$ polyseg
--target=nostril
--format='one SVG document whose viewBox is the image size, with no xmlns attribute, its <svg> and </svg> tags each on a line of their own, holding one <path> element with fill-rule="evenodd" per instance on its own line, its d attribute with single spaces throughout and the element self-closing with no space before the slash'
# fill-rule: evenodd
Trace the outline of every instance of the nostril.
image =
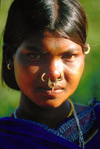
<svg viewBox="0 0 100 149">
<path fill-rule="evenodd" d="M 64 79 L 64 75 L 63 70 L 60 74 L 60 76 L 56 79 L 59 81 L 63 80 Z"/>
<path fill-rule="evenodd" d="M 58 73 L 56 70 L 55 74 L 53 73 L 54 74 L 49 74 L 43 73 L 41 76 L 41 80 L 44 82 L 48 81 L 49 79 L 53 82 L 57 81 L 56 80 L 60 81 L 64 79 L 64 73 L 63 72 L 59 73 L 61 72 Z"/>
</svg>

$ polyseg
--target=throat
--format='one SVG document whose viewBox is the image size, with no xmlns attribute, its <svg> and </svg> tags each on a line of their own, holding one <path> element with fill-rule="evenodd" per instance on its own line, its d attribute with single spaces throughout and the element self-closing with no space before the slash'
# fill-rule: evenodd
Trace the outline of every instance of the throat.
<svg viewBox="0 0 100 149">
<path fill-rule="evenodd" d="M 46 125 L 50 128 L 54 128 L 57 127 L 58 124 L 66 118 L 67 118 L 68 113 L 69 114 L 71 107 L 69 102 L 68 100 L 66 101 L 60 106 L 56 108 L 51 108 L 49 109 L 37 106 L 37 105 L 32 102 L 31 105 L 31 106 L 27 104 L 21 104 L 20 102 L 20 105 L 18 109 L 16 111 L 17 118 L 19 118 L 29 120 L 38 122 Z M 24 103 L 26 103 L 25 101 Z"/>
</svg>

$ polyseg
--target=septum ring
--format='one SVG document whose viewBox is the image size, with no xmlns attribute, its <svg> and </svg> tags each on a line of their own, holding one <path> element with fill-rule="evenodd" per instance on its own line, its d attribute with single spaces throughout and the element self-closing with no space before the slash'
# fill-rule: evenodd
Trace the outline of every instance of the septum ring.
<svg viewBox="0 0 100 149">
<path fill-rule="evenodd" d="M 54 89 L 57 85 L 57 77 L 55 81 L 56 82 L 52 82 L 50 79 L 49 77 L 48 82 L 48 88 L 49 86 L 52 90 L 53 93 Z"/>
<path fill-rule="evenodd" d="M 60 77 L 61 78 L 56 78 L 56 79 L 53 83 L 50 78 L 45 79 L 44 80 L 44 75 L 45 77 L 46 73 L 43 73 L 41 77 L 41 80 L 44 82 L 48 79 L 48 88 L 49 86 L 52 90 L 53 93 L 54 89 L 57 85 L 57 81 L 60 81 L 64 79 L 64 76 L 62 71 Z"/>
</svg>

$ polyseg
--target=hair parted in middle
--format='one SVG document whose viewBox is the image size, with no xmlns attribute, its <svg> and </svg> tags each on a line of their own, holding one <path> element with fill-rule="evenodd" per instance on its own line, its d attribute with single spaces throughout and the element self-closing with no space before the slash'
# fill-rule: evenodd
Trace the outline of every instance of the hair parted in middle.
<svg viewBox="0 0 100 149">
<path fill-rule="evenodd" d="M 76 0 L 14 0 L 9 10 L 6 26 L 5 26 L 3 42 L 9 44 L 11 47 L 14 54 L 20 45 L 27 37 L 30 33 L 41 33 L 43 34 L 47 29 L 51 32 L 56 33 L 63 38 L 67 38 L 77 43 L 83 47 L 86 41 L 87 31 L 87 21 L 85 13 L 80 3 Z M 3 54 L 3 58 L 2 77 L 3 79 L 8 86 L 14 89 L 19 90 L 19 89 L 15 80 L 14 75 L 14 71 L 8 71 L 6 65 L 5 59 L 6 51 L 6 47 L 4 46 Z M 13 79 L 11 82 L 8 78 L 9 74 Z"/>
</svg>

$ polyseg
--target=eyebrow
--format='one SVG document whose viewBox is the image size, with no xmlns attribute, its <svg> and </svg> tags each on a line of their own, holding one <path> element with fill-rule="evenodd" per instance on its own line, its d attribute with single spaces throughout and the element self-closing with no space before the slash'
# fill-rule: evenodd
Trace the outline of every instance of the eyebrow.
<svg viewBox="0 0 100 149">
<path fill-rule="evenodd" d="M 33 51 L 43 53 L 45 54 L 48 53 L 44 48 L 44 50 L 42 49 L 41 51 L 41 48 L 39 48 L 36 46 L 31 45 L 33 46 L 28 45 L 30 46 L 26 46 L 25 50 L 29 51 Z M 71 53 L 80 51 L 82 49 L 76 48 L 64 48 L 66 49 L 62 52 L 65 53 Z"/>
<path fill-rule="evenodd" d="M 40 50 L 42 49 L 35 46 L 26 46 L 25 50 L 30 51 L 34 51 L 44 53 L 49 53 L 44 50 Z"/>
<path fill-rule="evenodd" d="M 69 48 L 68 50 L 67 48 L 65 52 L 69 53 L 76 52 L 80 51 L 82 49 L 76 48 Z"/>
<path fill-rule="evenodd" d="M 38 48 L 35 46 L 26 46 L 25 50 L 30 51 L 39 51 L 40 52 L 39 48 Z"/>
</svg>

